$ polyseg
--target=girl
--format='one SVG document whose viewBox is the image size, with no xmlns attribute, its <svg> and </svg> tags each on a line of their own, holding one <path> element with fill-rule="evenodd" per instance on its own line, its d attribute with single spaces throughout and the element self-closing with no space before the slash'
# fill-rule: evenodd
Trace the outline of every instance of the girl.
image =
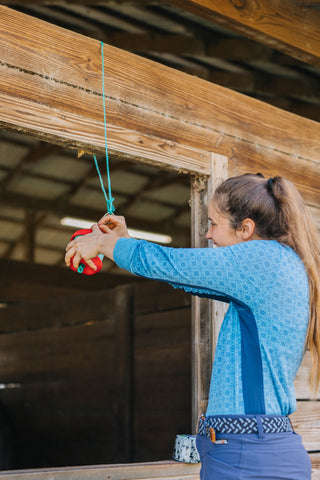
<svg viewBox="0 0 320 480">
<path fill-rule="evenodd" d="M 292 183 L 280 176 L 267 180 L 260 174 L 247 174 L 225 180 L 216 190 L 208 208 L 210 226 L 206 236 L 219 248 L 175 249 L 129 238 L 124 218 L 112 215 L 105 216 L 92 229 L 92 234 L 77 238 L 67 245 L 66 264 L 70 265 L 71 257 L 76 269 L 82 257 L 94 268 L 91 258 L 101 253 L 136 275 L 163 281 L 196 295 L 208 297 L 230 303 L 220 331 L 215 356 L 206 415 L 199 418 L 197 445 L 201 460 L 201 480 L 244 480 L 307 480 L 311 478 L 311 464 L 299 435 L 295 434 L 288 417 L 296 408 L 296 403 L 293 382 L 305 351 L 309 347 L 312 359 L 311 382 L 315 392 L 320 382 L 320 349 L 319 250 L 317 234 L 300 195 Z"/>
</svg>

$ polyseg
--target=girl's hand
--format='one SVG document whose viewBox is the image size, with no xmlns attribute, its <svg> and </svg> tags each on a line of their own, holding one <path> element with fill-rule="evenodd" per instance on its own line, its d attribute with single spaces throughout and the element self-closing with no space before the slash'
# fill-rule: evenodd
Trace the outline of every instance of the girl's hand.
<svg viewBox="0 0 320 480">
<path fill-rule="evenodd" d="M 97 270 L 96 266 L 91 259 L 97 256 L 101 251 L 102 242 L 104 235 L 99 228 L 98 225 L 93 225 L 91 228 L 93 232 L 76 238 L 69 243 L 66 248 L 65 261 L 66 265 L 70 266 L 72 257 L 74 257 L 72 261 L 75 268 L 78 269 L 81 259 L 84 259 L 86 262 L 92 269 Z"/>
<path fill-rule="evenodd" d="M 82 257 L 92 269 L 96 270 L 97 268 L 91 259 L 95 257 L 99 254 L 102 254 L 112 260 L 113 260 L 113 252 L 115 245 L 119 238 L 124 237 L 130 238 L 124 217 L 120 216 L 106 214 L 99 221 L 99 222 L 91 227 L 92 233 L 82 236 L 76 238 L 68 244 L 66 248 L 65 261 L 66 265 L 70 266 L 72 257 L 74 257 L 72 261 L 75 268 L 78 269 Z"/>
<path fill-rule="evenodd" d="M 102 232 L 110 234 L 111 233 L 115 234 L 119 237 L 125 237 L 130 238 L 126 224 L 125 218 L 122 216 L 118 216 L 109 214 L 105 214 L 98 222 L 99 227 Z"/>
</svg>

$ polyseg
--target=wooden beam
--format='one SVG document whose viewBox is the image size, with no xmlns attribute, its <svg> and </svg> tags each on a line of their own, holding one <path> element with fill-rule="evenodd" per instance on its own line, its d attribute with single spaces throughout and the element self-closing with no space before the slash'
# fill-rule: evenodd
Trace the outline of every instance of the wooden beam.
<svg viewBox="0 0 320 480">
<path fill-rule="evenodd" d="M 194 14 L 203 17 L 248 37 L 284 52 L 307 63 L 320 66 L 320 33 L 319 29 L 320 19 L 320 12 L 314 9 L 305 8 L 297 2 L 286 0 L 281 1 L 275 0 L 261 0 L 257 1 L 251 0 L 230 0 L 226 1 L 196 0 L 169 0 L 170 4 L 177 6 Z"/>
<path fill-rule="evenodd" d="M 271 171 L 286 175 L 294 181 L 298 179 L 299 186 L 307 200 L 317 205 L 319 201 L 318 186 L 320 182 L 319 161 L 320 125 L 240 94 L 134 55 L 105 45 L 105 78 L 109 150 L 118 156 L 191 173 L 210 174 L 210 151 L 229 157 L 237 158 L 237 166 L 247 170 L 263 164 Z M 101 48 L 99 42 L 0 6 L 0 27 L 1 74 L 0 97 L 0 124 L 53 142 L 83 149 L 88 152 L 104 152 L 104 138 L 101 81 Z"/>
</svg>

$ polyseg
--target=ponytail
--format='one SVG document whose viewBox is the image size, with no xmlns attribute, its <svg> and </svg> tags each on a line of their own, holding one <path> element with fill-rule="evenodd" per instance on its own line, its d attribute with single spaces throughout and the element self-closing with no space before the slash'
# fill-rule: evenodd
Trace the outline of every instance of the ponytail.
<svg viewBox="0 0 320 480">
<path fill-rule="evenodd" d="M 230 178 L 221 184 L 214 193 L 213 199 L 220 212 L 229 216 L 231 225 L 234 229 L 239 228 L 245 218 L 251 218 L 255 223 L 257 235 L 261 238 L 271 239 L 287 245 L 295 251 L 303 262 L 307 273 L 309 285 L 309 322 L 305 345 L 310 349 L 311 359 L 311 367 L 309 380 L 312 391 L 315 395 L 320 383 L 320 273 L 319 240 L 315 226 L 303 200 L 293 183 L 283 177 L 277 176 L 267 180 L 260 174 L 246 174 L 236 177 Z"/>
</svg>

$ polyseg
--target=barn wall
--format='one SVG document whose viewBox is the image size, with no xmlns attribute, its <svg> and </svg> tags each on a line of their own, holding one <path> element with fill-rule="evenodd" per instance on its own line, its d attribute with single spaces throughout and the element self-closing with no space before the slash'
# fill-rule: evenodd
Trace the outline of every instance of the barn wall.
<svg viewBox="0 0 320 480">
<path fill-rule="evenodd" d="M 191 311 L 190 306 L 191 296 L 162 284 L 147 283 L 149 284 L 137 286 L 135 298 L 135 362 L 134 385 L 135 390 L 134 409 L 134 440 L 135 450 L 134 455 L 135 461 L 155 460 L 171 458 L 174 439 L 177 433 L 191 433 Z"/>
<path fill-rule="evenodd" d="M 34 301 L 0 310 L 0 400 L 10 415 L 13 425 L 15 458 L 10 467 L 14 469 L 166 460 L 170 460 L 175 434 L 191 432 L 191 311 L 189 295 L 158 282 L 143 282 L 136 285 L 123 285 L 105 291 Z M 315 470 L 318 464 L 320 447 L 319 436 L 320 421 L 319 398 L 312 400 L 307 385 L 309 358 L 307 354 L 295 381 L 298 408 L 291 418 L 312 458 Z"/>
<path fill-rule="evenodd" d="M 170 459 L 175 433 L 190 432 L 191 414 L 190 345 L 190 298 L 162 284 L 153 283 L 152 285 L 116 287 L 107 291 L 34 302 L 0 310 L 0 398 L 12 418 L 14 434 L 15 458 L 12 468 L 30 468 Z M 132 343 L 124 350 L 120 347 L 124 334 Z M 133 306 L 131 312 L 122 308 L 124 304 Z M 133 367 L 122 369 L 131 362 Z M 127 319 L 121 318 L 128 311 Z M 118 324 L 125 326 L 119 331 Z M 132 445 L 126 444 L 128 437 Z"/>
</svg>

